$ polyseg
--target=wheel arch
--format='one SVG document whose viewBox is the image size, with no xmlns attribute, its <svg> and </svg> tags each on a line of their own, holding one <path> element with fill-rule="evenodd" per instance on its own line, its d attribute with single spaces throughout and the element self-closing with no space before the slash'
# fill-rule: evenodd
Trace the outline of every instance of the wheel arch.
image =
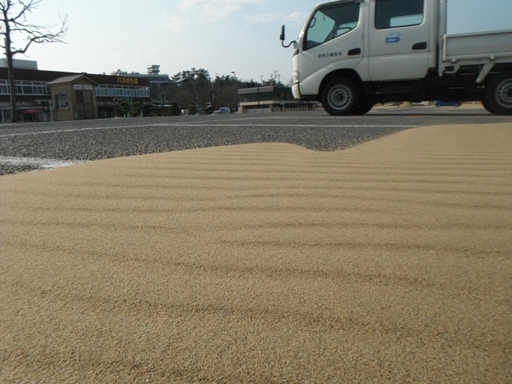
<svg viewBox="0 0 512 384">
<path fill-rule="evenodd" d="M 365 88 L 364 90 L 363 82 L 359 75 L 355 70 L 349 69 L 339 69 L 341 70 L 336 70 L 332 72 L 325 76 L 321 83 L 318 91 L 318 95 L 322 94 L 326 84 L 333 79 L 338 78 L 348 78 L 356 83 L 360 90 L 362 95 L 366 95 Z"/>
<path fill-rule="evenodd" d="M 502 68 L 498 71 L 493 71 L 486 76 L 486 77 L 481 84 L 482 84 L 486 87 L 490 85 L 497 77 L 501 77 L 505 74 L 509 75 L 512 74 L 512 63 L 511 66 Z"/>
</svg>

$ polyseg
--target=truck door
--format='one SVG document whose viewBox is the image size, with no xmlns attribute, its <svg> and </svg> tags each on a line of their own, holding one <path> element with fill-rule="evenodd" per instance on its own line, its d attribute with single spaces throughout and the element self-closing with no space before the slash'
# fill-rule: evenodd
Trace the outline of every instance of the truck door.
<svg viewBox="0 0 512 384">
<path fill-rule="evenodd" d="M 416 79 L 426 77 L 429 65 L 429 52 L 433 47 L 429 47 L 430 23 L 427 16 L 426 0 L 372 0 L 368 28 L 368 36 L 369 70 L 370 78 L 374 81 L 382 81 Z"/>
</svg>

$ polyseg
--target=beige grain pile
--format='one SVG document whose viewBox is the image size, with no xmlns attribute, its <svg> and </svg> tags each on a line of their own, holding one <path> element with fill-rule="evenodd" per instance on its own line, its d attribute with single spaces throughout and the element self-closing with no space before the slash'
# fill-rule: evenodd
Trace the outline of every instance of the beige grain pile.
<svg viewBox="0 0 512 384">
<path fill-rule="evenodd" d="M 324 153 L 286 144 L 261 144 L 203 149 L 92 162 L 67 168 L 5 176 L 0 179 L 0 279 L 0 382 L 7 383 L 404 383 L 512 383 L 512 124 L 499 125 L 430 127 L 409 130 L 344 151 Z"/>
</svg>

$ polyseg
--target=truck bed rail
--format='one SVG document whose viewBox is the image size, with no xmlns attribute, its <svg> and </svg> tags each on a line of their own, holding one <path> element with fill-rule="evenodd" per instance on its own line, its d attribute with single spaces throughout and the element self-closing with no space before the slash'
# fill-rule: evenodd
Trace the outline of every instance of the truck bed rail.
<svg viewBox="0 0 512 384">
<path fill-rule="evenodd" d="M 444 35 L 442 38 L 443 51 L 442 60 L 446 63 L 468 62 L 475 63 L 480 63 L 488 61 L 494 61 L 504 59 L 512 59 L 512 30 L 506 31 L 502 31 L 453 35 Z"/>
</svg>

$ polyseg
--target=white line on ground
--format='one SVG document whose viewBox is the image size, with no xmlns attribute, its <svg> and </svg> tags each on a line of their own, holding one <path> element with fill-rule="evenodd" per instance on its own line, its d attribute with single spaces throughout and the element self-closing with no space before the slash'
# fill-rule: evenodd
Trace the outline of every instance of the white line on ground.
<svg viewBox="0 0 512 384">
<path fill-rule="evenodd" d="M 8 157 L 0 156 L 0 164 L 23 165 L 32 165 L 36 166 L 40 168 L 54 168 L 70 166 L 75 164 L 84 162 L 85 161 L 62 160 L 49 159 L 35 158 L 13 157 Z"/>
<path fill-rule="evenodd" d="M 39 131 L 20 133 L 8 134 L 4 135 L 0 135 L 0 138 L 5 137 L 14 137 L 21 136 L 40 135 L 45 134 L 64 133 L 86 131 L 100 130 L 109 129 L 116 129 L 135 128 L 139 128 L 155 126 L 168 126 L 168 124 L 153 124 L 149 125 L 135 125 L 121 126 L 103 127 L 105 126 L 97 127 L 80 128 L 66 129 L 60 129 Z"/>
</svg>

